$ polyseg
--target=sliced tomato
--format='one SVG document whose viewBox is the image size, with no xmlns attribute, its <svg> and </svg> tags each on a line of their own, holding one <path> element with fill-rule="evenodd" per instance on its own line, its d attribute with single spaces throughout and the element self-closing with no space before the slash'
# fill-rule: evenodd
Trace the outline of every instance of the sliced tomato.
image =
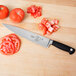
<svg viewBox="0 0 76 76">
<path fill-rule="evenodd" d="M 48 35 L 52 34 L 52 33 L 57 31 L 59 28 L 59 26 L 57 25 L 59 22 L 60 21 L 55 19 L 50 21 L 48 19 L 44 18 L 41 20 L 41 23 L 39 25 L 40 30 L 43 30 L 43 35 L 48 34 Z"/>
<path fill-rule="evenodd" d="M 50 32 L 48 29 L 47 34 L 50 35 L 54 32 Z"/>
<path fill-rule="evenodd" d="M 45 24 L 49 21 L 45 18 L 44 17 L 41 21 L 42 24 L 47 25 Z"/>
<path fill-rule="evenodd" d="M 42 30 L 43 30 L 45 26 L 41 23 L 39 25 L 39 29 Z"/>
<path fill-rule="evenodd" d="M 0 51 L 5 54 L 8 55 L 14 54 L 15 53 L 19 51 L 21 42 L 20 41 L 19 37 L 17 35 L 13 34 L 8 34 L 10 35 L 7 35 L 4 37 L 0 39 Z M 5 52 L 4 53 L 4 51 L 5 51 Z"/>
<path fill-rule="evenodd" d="M 9 34 L 8 36 L 10 37 L 15 47 L 15 52 L 18 52 L 19 51 L 21 42 L 18 36 L 14 34 Z"/>
<path fill-rule="evenodd" d="M 49 26 L 48 31 L 53 32 L 54 28 L 50 27 Z"/>
<path fill-rule="evenodd" d="M 32 17 L 33 15 L 34 18 L 39 17 L 42 15 L 42 8 L 40 6 L 32 5 L 31 6 L 27 8 L 27 13 L 30 13 Z"/>
<path fill-rule="evenodd" d="M 2 38 L 2 42 L 7 41 L 13 41 L 9 38 L 11 37 L 6 36 Z"/>
<path fill-rule="evenodd" d="M 56 25 L 58 25 L 59 21 L 60 20 L 54 19 L 55 26 Z"/>
<path fill-rule="evenodd" d="M 14 44 L 10 41 L 5 41 L 1 43 L 0 46 L 0 52 L 3 54 L 7 55 L 11 55 L 15 53 L 15 49 Z"/>
<path fill-rule="evenodd" d="M 59 27 L 60 26 L 56 25 L 51 26 L 55 29 L 52 31 L 56 32 L 59 28 Z"/>
<path fill-rule="evenodd" d="M 51 22 L 50 20 L 51 24 L 52 25 L 56 24 L 55 23 L 53 19 Z"/>
<path fill-rule="evenodd" d="M 45 26 L 43 29 L 43 35 L 47 34 L 47 30 L 48 30 Z"/>
<path fill-rule="evenodd" d="M 48 28 L 52 27 L 51 26 L 51 25 L 50 21 L 48 21 L 45 26 Z"/>
</svg>

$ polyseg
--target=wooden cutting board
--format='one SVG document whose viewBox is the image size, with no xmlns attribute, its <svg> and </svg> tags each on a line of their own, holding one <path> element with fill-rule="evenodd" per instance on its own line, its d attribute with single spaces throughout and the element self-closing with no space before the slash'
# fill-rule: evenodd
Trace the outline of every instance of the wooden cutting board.
<svg viewBox="0 0 76 76">
<path fill-rule="evenodd" d="M 39 45 L 32 43 L 32 42 L 25 39 L 21 37 L 20 36 L 21 42 L 21 47 L 19 52 L 11 56 L 7 56 L 0 54 L 0 76 L 76 76 L 76 53 L 72 55 L 70 55 L 67 53 L 54 47 L 55 46 L 50 46 L 49 48 L 45 48 Z M 22 23 L 14 23 L 10 21 L 9 17 L 3 20 L 0 20 L 0 37 L 2 37 L 8 34 L 13 33 L 13 32 L 9 30 L 1 24 L 4 23 L 6 23 L 20 27 L 28 30 L 39 34 L 42 35 L 42 33 L 38 28 L 38 24 L 44 16 L 50 20 L 55 18 L 60 20 L 59 27 L 60 25 L 60 29 L 55 33 L 49 36 L 47 34 L 46 37 L 59 41 L 75 48 L 76 48 L 76 9 L 75 5 L 74 1 L 71 3 L 74 3 L 74 5 L 72 4 L 70 5 L 69 3 L 67 6 L 63 0 L 61 3 L 52 2 L 49 0 L 41 0 L 41 2 L 40 4 L 40 0 L 39 0 L 39 4 L 38 1 L 37 2 L 33 2 L 28 0 L 0 0 L 0 5 L 5 5 L 9 8 L 10 12 L 13 8 L 21 8 L 25 11 L 26 15 L 24 21 L 23 19 Z M 29 6 L 33 4 L 38 5 L 38 6 L 42 6 L 43 10 L 42 11 L 42 16 L 38 18 L 35 19 L 26 13 L 27 10 L 25 9 Z M 72 0 L 68 1 L 70 2 Z M 34 1 L 36 0 L 32 0 Z"/>
</svg>

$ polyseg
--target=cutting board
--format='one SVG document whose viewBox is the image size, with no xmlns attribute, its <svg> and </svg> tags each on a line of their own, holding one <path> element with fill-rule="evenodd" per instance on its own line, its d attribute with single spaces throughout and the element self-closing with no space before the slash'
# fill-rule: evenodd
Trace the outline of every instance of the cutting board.
<svg viewBox="0 0 76 76">
<path fill-rule="evenodd" d="M 0 54 L 0 76 L 76 76 L 76 53 L 72 54 L 74 55 L 69 55 L 68 53 L 61 50 L 53 46 L 48 47 L 50 48 L 45 48 L 39 45 L 32 43 L 32 42 L 25 39 L 19 36 L 21 40 L 21 47 L 19 52 L 13 55 L 9 56 L 7 56 Z M 10 11 L 15 8 L 21 8 L 25 11 L 26 15 L 24 19 L 21 23 L 14 23 L 11 21 L 10 21 L 9 17 L 3 20 L 0 20 L 0 37 L 2 37 L 8 34 L 13 33 L 13 32 L 9 30 L 1 24 L 4 23 L 10 24 L 12 25 L 23 28 L 38 34 L 42 35 L 42 30 L 41 32 L 38 28 L 38 24 L 41 20 L 41 19 L 45 17 L 49 19 L 49 20 L 53 19 L 57 19 L 61 22 L 59 22 L 60 29 L 55 33 L 49 36 L 48 35 L 44 36 L 54 40 L 64 43 L 75 48 L 76 48 L 76 10 L 75 3 L 73 1 L 71 5 L 70 4 L 66 5 L 64 1 L 61 2 L 61 4 L 57 2 L 57 4 L 55 1 L 55 5 L 53 1 L 53 3 L 49 0 L 41 0 L 41 2 L 37 0 L 38 1 L 32 0 L 34 1 L 28 0 L 0 0 L 0 5 L 6 5 L 9 9 Z M 32 17 L 28 14 L 26 13 L 27 9 L 26 8 L 31 5 L 33 5 L 34 4 L 40 6 L 42 6 L 42 16 L 36 19 Z M 74 5 L 72 4 L 74 3 Z"/>
</svg>

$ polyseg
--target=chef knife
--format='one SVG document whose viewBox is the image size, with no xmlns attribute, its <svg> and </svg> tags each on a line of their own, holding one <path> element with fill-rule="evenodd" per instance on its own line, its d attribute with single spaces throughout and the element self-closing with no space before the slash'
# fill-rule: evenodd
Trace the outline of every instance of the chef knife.
<svg viewBox="0 0 76 76">
<path fill-rule="evenodd" d="M 8 29 L 21 36 L 29 40 L 31 40 L 31 41 L 41 45 L 47 48 L 51 45 L 55 46 L 56 47 L 69 53 L 69 54 L 73 54 L 75 51 L 75 49 L 69 46 L 62 43 L 58 42 L 54 40 L 49 39 L 47 38 L 34 33 L 27 30 L 25 30 L 21 28 L 16 27 L 11 25 L 5 24 L 3 23 L 4 26 L 8 28 Z"/>
</svg>

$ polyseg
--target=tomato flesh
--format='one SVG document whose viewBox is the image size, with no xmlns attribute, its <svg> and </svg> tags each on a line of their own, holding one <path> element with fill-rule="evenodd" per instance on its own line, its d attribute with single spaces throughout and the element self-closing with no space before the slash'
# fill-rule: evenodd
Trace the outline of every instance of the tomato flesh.
<svg viewBox="0 0 76 76">
<path fill-rule="evenodd" d="M 43 30 L 43 35 L 49 34 L 48 35 L 52 34 L 52 33 L 57 31 L 59 28 L 58 24 L 59 22 L 60 21 L 55 19 L 50 21 L 48 19 L 44 18 L 41 20 L 41 23 L 39 23 L 39 29 L 42 30 Z"/>
<path fill-rule="evenodd" d="M 2 42 L 0 45 L 0 52 L 6 55 L 11 55 L 15 53 L 15 48 L 12 42 L 10 41 L 4 41 L 6 42 Z"/>
<path fill-rule="evenodd" d="M 31 6 L 27 8 L 27 13 L 30 13 L 32 17 L 33 15 L 34 18 L 39 17 L 42 15 L 42 8 L 40 6 L 32 5 Z"/>
</svg>

